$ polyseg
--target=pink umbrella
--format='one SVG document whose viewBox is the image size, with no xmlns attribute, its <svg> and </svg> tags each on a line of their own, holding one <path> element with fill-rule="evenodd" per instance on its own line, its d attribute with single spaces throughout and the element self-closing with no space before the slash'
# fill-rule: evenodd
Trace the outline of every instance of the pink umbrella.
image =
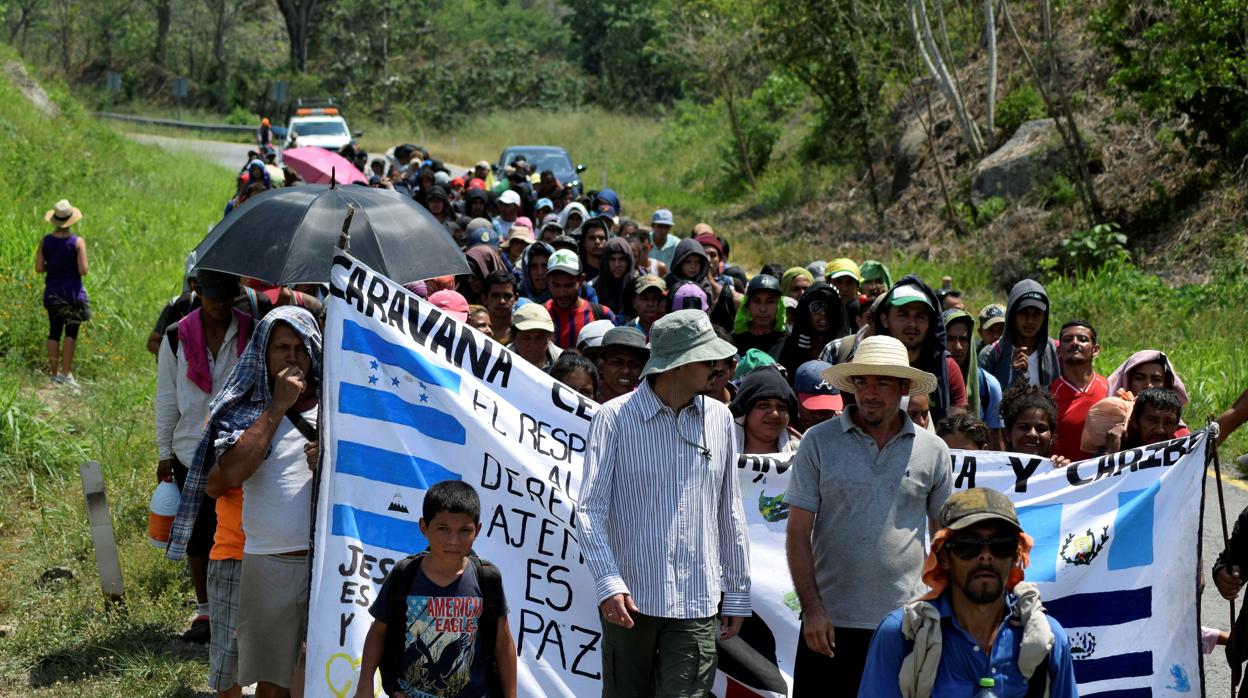
<svg viewBox="0 0 1248 698">
<path fill-rule="evenodd" d="M 369 179 L 349 161 L 335 152 L 314 146 L 290 148 L 282 152 L 283 162 L 298 174 L 308 184 L 329 184 L 332 176 L 338 184 L 368 183 Z"/>
</svg>

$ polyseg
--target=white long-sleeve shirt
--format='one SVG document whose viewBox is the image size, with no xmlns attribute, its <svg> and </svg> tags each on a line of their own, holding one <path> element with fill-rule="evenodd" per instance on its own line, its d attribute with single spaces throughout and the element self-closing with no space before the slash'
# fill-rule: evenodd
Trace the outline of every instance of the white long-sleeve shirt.
<svg viewBox="0 0 1248 698">
<path fill-rule="evenodd" d="M 662 403 L 645 379 L 635 391 L 602 404 L 591 423 L 578 513 L 583 554 L 596 581 L 599 602 L 616 593 L 631 594 L 640 612 L 657 617 L 688 619 L 715 616 L 722 594 L 722 615 L 747 617 L 751 613 L 748 538 L 738 482 L 732 415 L 724 404 L 700 396 L 677 414 Z"/>
<path fill-rule="evenodd" d="M 162 338 L 158 357 L 157 390 L 155 404 L 155 419 L 156 441 L 159 461 L 174 457 L 189 468 L 195 454 L 208 414 L 208 407 L 218 388 L 223 385 L 239 358 L 237 346 L 238 321 L 234 316 L 215 358 L 209 350 L 208 357 L 214 391 L 205 393 L 187 377 L 187 364 L 181 343 L 175 358 L 166 336 Z"/>
</svg>

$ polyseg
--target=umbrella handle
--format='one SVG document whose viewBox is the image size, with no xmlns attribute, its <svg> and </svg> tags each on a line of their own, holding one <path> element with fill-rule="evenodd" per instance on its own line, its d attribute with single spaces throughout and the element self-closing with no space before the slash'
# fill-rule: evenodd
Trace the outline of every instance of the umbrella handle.
<svg viewBox="0 0 1248 698">
<path fill-rule="evenodd" d="M 347 213 L 343 223 L 337 246 L 342 251 L 348 251 L 350 242 L 350 237 L 349 230 L 353 217 L 358 209 L 353 205 L 348 205 L 347 209 Z"/>
</svg>

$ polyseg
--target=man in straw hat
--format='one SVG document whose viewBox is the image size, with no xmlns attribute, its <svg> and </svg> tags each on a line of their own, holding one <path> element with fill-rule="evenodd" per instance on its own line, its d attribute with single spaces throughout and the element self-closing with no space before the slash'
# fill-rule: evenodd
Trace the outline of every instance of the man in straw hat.
<svg viewBox="0 0 1248 698">
<path fill-rule="evenodd" d="M 716 640 L 733 638 L 751 609 L 747 532 L 737 480 L 733 417 L 726 406 L 706 396 L 736 348 L 718 338 L 705 312 L 680 309 L 655 322 L 651 332 L 651 352 L 636 390 L 603 404 L 591 422 L 578 515 L 583 554 L 595 579 L 603 622 L 603 696 L 707 695 L 712 687 L 716 663 Z"/>
<path fill-rule="evenodd" d="M 920 593 L 924 524 L 934 525 L 951 488 L 948 447 L 934 434 L 916 428 L 900 408 L 902 396 L 927 395 L 936 388 L 936 376 L 910 366 L 906 347 L 894 337 L 876 335 L 861 341 L 852 361 L 827 368 L 822 377 L 843 393 L 852 393 L 857 400 L 840 415 L 807 431 L 795 456 L 785 501 L 789 506 L 786 547 L 791 575 L 802 607 L 802 627 L 794 666 L 794 696 L 824 694 L 829 686 L 837 686 L 843 696 L 857 693 L 873 631 L 883 616 Z"/>
<path fill-rule="evenodd" d="M 1069 639 L 1060 624 L 1046 614 L 1035 586 L 1023 581 L 1033 541 L 1022 529 L 1014 506 L 1004 494 L 990 489 L 974 488 L 952 495 L 940 511 L 940 525 L 923 568 L 923 580 L 929 588 L 923 596 L 890 613 L 879 626 L 873 638 L 859 695 L 880 698 L 911 696 L 968 696 L 988 679 L 999 697 L 1047 696 L 1058 698 L 1077 695 Z"/>
</svg>

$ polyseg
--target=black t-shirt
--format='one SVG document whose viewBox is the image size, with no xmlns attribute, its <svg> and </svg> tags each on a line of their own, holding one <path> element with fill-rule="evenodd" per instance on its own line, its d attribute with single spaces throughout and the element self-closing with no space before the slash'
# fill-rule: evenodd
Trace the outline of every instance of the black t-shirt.
<svg viewBox="0 0 1248 698">
<path fill-rule="evenodd" d="M 488 693 L 485 668 L 478 650 L 480 642 L 494 642 L 496 638 L 478 638 L 477 628 L 485 603 L 473 564 L 467 564 L 459 579 L 444 588 L 435 584 L 418 568 L 406 597 L 407 610 L 402 674 L 397 682 L 407 698 L 484 698 Z M 387 601 L 390 597 L 388 577 L 369 611 L 374 618 L 385 622 L 388 616 Z M 500 612 L 506 614 L 505 598 Z"/>
</svg>

